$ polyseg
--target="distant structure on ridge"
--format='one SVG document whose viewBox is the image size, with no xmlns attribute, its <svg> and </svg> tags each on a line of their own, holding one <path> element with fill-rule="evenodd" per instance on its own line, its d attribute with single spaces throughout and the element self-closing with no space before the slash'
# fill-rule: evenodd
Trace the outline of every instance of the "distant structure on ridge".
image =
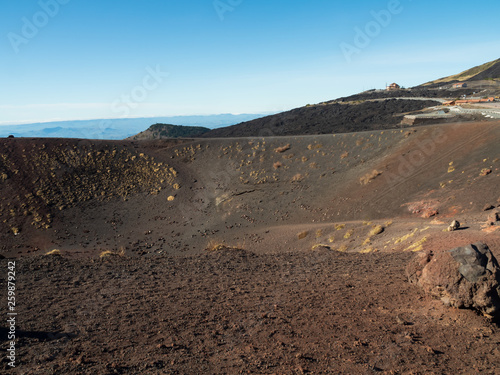
<svg viewBox="0 0 500 375">
<path fill-rule="evenodd" d="M 390 85 L 386 87 L 387 91 L 393 91 L 400 90 L 401 87 L 396 83 L 394 83 L 390 84 Z"/>
</svg>

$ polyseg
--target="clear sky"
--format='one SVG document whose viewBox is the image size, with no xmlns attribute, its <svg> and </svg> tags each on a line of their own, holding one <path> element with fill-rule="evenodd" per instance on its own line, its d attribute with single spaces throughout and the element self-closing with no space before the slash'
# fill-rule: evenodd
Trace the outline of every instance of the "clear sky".
<svg viewBox="0 0 500 375">
<path fill-rule="evenodd" d="M 279 111 L 332 99 L 395 82 L 407 87 L 452 74 L 500 57 L 500 4 L 499 0 L 466 1 L 390 0 L 357 1 L 315 0 L 130 0 L 0 0 L 0 124 L 82 119 L 233 113 L 259 113 Z"/>
</svg>

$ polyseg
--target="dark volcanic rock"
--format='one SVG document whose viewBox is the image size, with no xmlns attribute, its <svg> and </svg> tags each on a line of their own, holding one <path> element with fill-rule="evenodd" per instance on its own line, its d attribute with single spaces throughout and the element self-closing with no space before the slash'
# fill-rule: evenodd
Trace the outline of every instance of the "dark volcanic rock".
<svg viewBox="0 0 500 375">
<path fill-rule="evenodd" d="M 411 261 L 406 270 L 409 281 L 422 287 L 425 292 L 442 300 L 445 304 L 459 308 L 467 308 L 474 309 L 491 318 L 500 316 L 500 269 L 497 261 L 487 246 L 481 242 L 476 244 L 460 247 L 447 251 L 436 253 L 428 252 L 420 253 Z"/>
<path fill-rule="evenodd" d="M 385 99 L 378 101 L 365 101 L 342 103 L 336 101 L 317 105 L 302 107 L 231 126 L 215 129 L 203 134 L 202 138 L 235 137 L 312 135 L 322 134 L 343 133 L 362 131 L 393 129 L 398 127 L 406 113 L 416 111 L 440 104 L 433 100 L 422 101 L 418 100 Z"/>
</svg>

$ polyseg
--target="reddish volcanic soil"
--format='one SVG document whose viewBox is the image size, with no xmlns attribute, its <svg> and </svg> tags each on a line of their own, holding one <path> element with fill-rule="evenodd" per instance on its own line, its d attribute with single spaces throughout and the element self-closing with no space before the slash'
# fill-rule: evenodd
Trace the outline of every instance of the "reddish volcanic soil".
<svg viewBox="0 0 500 375">
<path fill-rule="evenodd" d="M 306 374 L 417 374 L 500 373 L 500 332 L 497 325 L 472 311 L 451 309 L 428 297 L 406 280 L 405 268 L 414 253 L 423 250 L 441 251 L 480 240 L 488 244 L 495 256 L 500 257 L 500 223 L 489 220 L 500 207 L 500 122 L 432 126 L 334 135 L 159 141 L 112 141 L 28 139 L 0 139 L 0 253 L 10 259 L 2 259 L 0 289 L 7 290 L 7 261 L 16 260 L 17 369 L 10 369 L 4 355 L 0 373 L 41 374 Z M 445 231 L 454 218 L 462 224 L 458 232 Z M 6 327 L 0 333 L 2 350 L 9 347 Z M 7 293 L 1 293 L 1 308 L 7 307 Z M 62 256 L 44 254 L 57 248 Z"/>
<path fill-rule="evenodd" d="M 500 332 L 497 326 L 470 311 L 450 309 L 426 297 L 405 280 L 404 267 L 412 253 L 385 253 L 363 254 L 334 252 L 323 248 L 315 251 L 262 255 L 235 249 L 222 249 L 197 256 L 95 260 L 72 260 L 50 256 L 17 260 L 19 315 L 18 366 L 22 374 L 278 374 L 331 373 L 354 374 L 442 374 L 473 373 L 496 374 L 500 365 Z M 4 361 L 3 371 L 10 374 Z"/>
</svg>

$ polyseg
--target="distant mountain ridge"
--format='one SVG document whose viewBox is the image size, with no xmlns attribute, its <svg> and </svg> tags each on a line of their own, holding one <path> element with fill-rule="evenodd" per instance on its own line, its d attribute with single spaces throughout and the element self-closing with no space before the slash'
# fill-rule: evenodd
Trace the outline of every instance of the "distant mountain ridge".
<svg viewBox="0 0 500 375">
<path fill-rule="evenodd" d="M 220 114 L 216 115 L 205 115 L 160 117 L 104 119 L 64 121 L 11 125 L 0 125 L 0 137 L 6 137 L 12 134 L 16 137 L 47 138 L 68 138 L 99 139 L 118 140 L 127 138 L 135 135 L 147 129 L 153 124 L 157 123 L 170 124 L 181 124 L 184 126 L 196 126 L 205 127 L 211 129 L 231 125 L 265 116 L 266 114 Z"/>
<path fill-rule="evenodd" d="M 211 130 L 205 127 L 187 126 L 176 125 L 168 124 L 162 124 L 158 123 L 151 126 L 146 130 L 136 135 L 127 139 L 136 140 L 166 139 L 169 138 L 183 138 L 198 137 L 207 132 Z"/>
</svg>

